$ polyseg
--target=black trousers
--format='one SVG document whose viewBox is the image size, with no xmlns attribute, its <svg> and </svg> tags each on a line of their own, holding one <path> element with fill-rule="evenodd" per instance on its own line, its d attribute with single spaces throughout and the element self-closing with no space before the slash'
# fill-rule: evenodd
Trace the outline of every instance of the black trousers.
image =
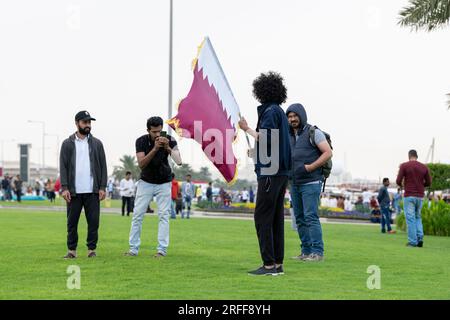
<svg viewBox="0 0 450 320">
<path fill-rule="evenodd" d="M 283 264 L 284 256 L 284 201 L 288 180 L 288 176 L 278 176 L 272 177 L 262 178 L 258 180 L 258 186 L 255 213 L 254 215 L 255 223 L 260 249 L 261 257 L 265 266 L 277 264 Z"/>
<path fill-rule="evenodd" d="M 21 202 L 21 198 L 22 194 L 20 190 L 18 191 L 16 191 L 17 201 L 20 202 Z"/>
<path fill-rule="evenodd" d="M 123 196 L 122 199 L 122 216 L 126 215 L 125 214 L 125 207 L 127 207 L 127 216 L 129 216 L 131 211 L 133 210 L 133 197 L 127 197 Z"/>
<path fill-rule="evenodd" d="M 78 242 L 78 224 L 82 209 L 84 208 L 86 218 L 88 226 L 87 243 L 88 250 L 95 250 L 97 246 L 100 214 L 100 205 L 99 194 L 90 193 L 88 194 L 78 194 L 72 197 L 71 201 L 67 206 L 67 228 L 68 232 L 67 241 L 68 250 L 76 250 Z"/>
</svg>

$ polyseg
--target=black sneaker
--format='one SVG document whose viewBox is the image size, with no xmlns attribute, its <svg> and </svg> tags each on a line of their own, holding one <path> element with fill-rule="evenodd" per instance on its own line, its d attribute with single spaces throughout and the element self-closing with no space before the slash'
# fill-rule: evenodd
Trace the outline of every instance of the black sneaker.
<svg viewBox="0 0 450 320">
<path fill-rule="evenodd" d="M 418 247 L 422 248 L 423 246 L 423 240 L 421 240 L 419 241 L 418 242 L 417 248 Z"/>
<path fill-rule="evenodd" d="M 278 275 L 277 270 L 275 266 L 271 269 L 268 269 L 263 266 L 258 269 L 253 271 L 248 272 L 249 275 L 256 276 L 268 276 L 266 275 L 276 276 Z"/>
<path fill-rule="evenodd" d="M 283 266 L 278 266 L 280 267 L 276 268 L 277 274 L 280 275 L 284 275 L 284 271 Z"/>
</svg>

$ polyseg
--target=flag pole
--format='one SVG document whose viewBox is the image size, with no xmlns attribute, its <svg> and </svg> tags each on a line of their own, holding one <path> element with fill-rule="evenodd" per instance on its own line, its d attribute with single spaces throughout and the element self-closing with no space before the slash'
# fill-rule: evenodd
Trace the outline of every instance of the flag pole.
<svg viewBox="0 0 450 320">
<path fill-rule="evenodd" d="M 173 96 L 172 92 L 173 88 L 173 0 L 170 0 L 170 34 L 169 55 L 169 77 L 168 110 L 168 116 L 169 120 L 172 119 L 172 100 Z M 169 126 L 168 131 L 170 135 L 172 131 L 172 130 L 170 126 Z"/>
<path fill-rule="evenodd" d="M 245 132 L 245 135 L 246 139 L 249 149 L 252 149 L 248 134 Z M 239 117 L 241 121 L 243 118 L 241 114 L 239 112 Z"/>
</svg>

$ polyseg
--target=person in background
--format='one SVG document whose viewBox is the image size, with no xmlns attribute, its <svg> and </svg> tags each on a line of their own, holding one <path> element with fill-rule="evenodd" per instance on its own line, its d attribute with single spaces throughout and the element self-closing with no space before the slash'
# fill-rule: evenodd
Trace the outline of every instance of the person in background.
<svg viewBox="0 0 450 320">
<path fill-rule="evenodd" d="M 331 195 L 329 200 L 328 203 L 330 208 L 337 208 L 337 197 L 332 195 Z"/>
<path fill-rule="evenodd" d="M 250 187 L 249 192 L 249 199 L 250 203 L 254 203 L 255 201 L 255 194 L 253 188 L 254 187 Z"/>
<path fill-rule="evenodd" d="M 55 183 L 54 188 L 55 193 L 56 193 L 60 194 L 61 190 L 61 181 L 59 176 L 58 176 Z"/>
<path fill-rule="evenodd" d="M 399 189 L 398 187 L 397 192 L 394 196 L 393 201 L 393 206 L 397 215 L 399 215 L 401 212 L 401 208 L 400 203 L 402 199 L 402 192 L 400 187 Z"/>
<path fill-rule="evenodd" d="M 108 198 L 112 199 L 113 198 L 114 188 L 114 183 L 112 179 L 110 180 L 109 180 L 107 188 L 108 196 Z"/>
<path fill-rule="evenodd" d="M 350 197 L 347 197 L 344 202 L 344 210 L 348 212 L 353 211 L 353 207 Z"/>
<path fill-rule="evenodd" d="M 380 207 L 381 215 L 381 231 L 382 233 L 386 233 L 386 228 L 387 226 L 387 231 L 389 234 L 393 234 L 397 232 L 393 230 L 392 231 L 391 222 L 390 224 L 391 218 L 391 214 L 390 207 L 391 201 L 389 193 L 387 188 L 389 187 L 390 183 L 389 179 L 384 177 L 383 182 L 383 186 L 380 188 L 379 193 L 377 199 Z"/>
<path fill-rule="evenodd" d="M 200 203 L 202 200 L 203 193 L 202 188 L 199 184 L 196 189 L 196 193 L 197 203 Z"/>
<path fill-rule="evenodd" d="M 7 173 L 2 181 L 1 186 L 3 190 L 3 196 L 5 201 L 11 201 L 11 181 L 9 175 Z"/>
<path fill-rule="evenodd" d="M 182 214 L 183 206 L 183 197 L 180 189 L 178 189 L 178 191 L 176 201 L 176 208 L 175 206 L 176 211 L 176 215 Z"/>
<path fill-rule="evenodd" d="M 172 202 L 171 211 L 171 219 L 176 219 L 177 212 L 176 211 L 176 207 L 177 203 L 178 195 L 180 192 L 180 188 L 179 183 L 176 179 L 175 174 L 172 174 L 172 178 L 171 195 Z"/>
<path fill-rule="evenodd" d="M 247 188 L 243 188 L 245 189 L 242 192 L 242 202 L 246 204 L 248 202 L 249 198 L 249 191 L 248 193 Z"/>
<path fill-rule="evenodd" d="M 423 247 L 424 234 L 421 213 L 425 191 L 425 187 L 431 186 L 432 180 L 428 167 L 418 161 L 418 155 L 416 150 L 410 150 L 408 154 L 409 161 L 401 164 L 396 181 L 397 185 L 404 188 L 404 210 L 407 224 L 408 236 L 407 247 Z"/>
<path fill-rule="evenodd" d="M 379 209 L 379 205 L 375 196 L 372 196 L 370 200 L 370 203 L 369 203 L 371 210 L 378 209 Z"/>
<path fill-rule="evenodd" d="M 209 206 L 212 207 L 213 199 L 213 195 L 212 182 L 209 182 L 206 193 L 206 195 L 208 203 Z"/>
<path fill-rule="evenodd" d="M 125 216 L 125 206 L 127 209 L 127 215 L 129 218 L 131 211 L 132 213 L 132 205 L 134 194 L 134 187 L 135 183 L 133 179 L 132 178 L 132 173 L 129 171 L 127 171 L 124 179 L 121 180 L 119 190 L 120 188 L 120 194 L 122 198 L 122 216 Z"/>
<path fill-rule="evenodd" d="M 364 187 L 362 195 L 363 199 L 363 205 L 365 209 L 370 209 L 371 195 L 371 194 L 366 187 L 365 189 Z"/>
<path fill-rule="evenodd" d="M 41 184 L 40 184 L 38 179 L 36 179 L 35 182 L 34 189 L 37 197 L 39 197 L 41 194 Z"/>
<path fill-rule="evenodd" d="M 192 204 L 192 199 L 194 198 L 195 194 L 195 187 L 193 183 L 191 181 L 192 176 L 189 174 L 187 175 L 186 176 L 186 181 L 183 183 L 182 188 L 183 204 L 184 208 L 182 209 L 187 209 L 187 211 L 183 210 L 181 216 L 183 220 L 184 218 L 185 212 L 187 215 L 187 219 L 190 219 L 191 208 Z"/>
<path fill-rule="evenodd" d="M 48 179 L 45 188 L 46 188 L 46 192 L 48 200 L 52 203 L 54 202 L 56 197 L 55 192 L 55 186 L 51 179 Z"/>
<path fill-rule="evenodd" d="M 345 210 L 345 201 L 344 197 L 340 196 L 338 196 L 337 203 L 337 208 L 344 210 Z"/>
<path fill-rule="evenodd" d="M 17 198 L 17 200 L 20 204 L 21 202 L 22 190 L 23 186 L 23 182 L 21 179 L 20 175 L 17 175 L 13 183 L 13 188 Z"/>
</svg>

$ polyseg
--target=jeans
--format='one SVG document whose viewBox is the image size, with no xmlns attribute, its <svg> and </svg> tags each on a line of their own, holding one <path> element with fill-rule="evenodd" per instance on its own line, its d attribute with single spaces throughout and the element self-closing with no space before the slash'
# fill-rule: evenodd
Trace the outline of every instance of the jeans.
<svg viewBox="0 0 450 320">
<path fill-rule="evenodd" d="M 190 213 L 192 202 L 192 198 L 189 196 L 185 196 L 184 199 L 183 209 L 187 207 L 187 219 L 191 218 L 190 217 Z M 184 219 L 184 209 L 182 212 L 182 219 Z"/>
<path fill-rule="evenodd" d="M 417 245 L 419 241 L 423 241 L 423 237 L 424 237 L 422 221 L 421 215 L 421 211 L 423 203 L 423 199 L 416 197 L 404 197 L 404 209 L 407 226 L 408 232 L 408 240 L 409 244 L 413 245 Z"/>
<path fill-rule="evenodd" d="M 319 218 L 318 211 L 321 193 L 322 183 L 316 183 L 318 184 L 295 185 L 291 185 L 291 196 L 298 229 L 298 233 L 301 241 L 301 248 L 302 254 L 307 255 L 314 254 L 323 255 L 324 251 L 324 245 L 322 237 L 322 230 Z"/>
<path fill-rule="evenodd" d="M 149 205 L 155 195 L 158 209 L 159 224 L 158 229 L 158 242 L 157 251 L 163 255 L 167 255 L 167 249 L 169 245 L 169 218 L 171 211 L 171 182 L 163 184 L 151 184 L 140 180 L 138 183 L 135 202 L 135 208 L 131 228 L 129 240 L 130 252 L 138 254 L 141 242 L 140 237 L 141 235 L 143 219 Z"/>
<path fill-rule="evenodd" d="M 388 232 L 392 230 L 390 221 L 391 219 L 391 212 L 389 207 L 383 207 L 382 205 L 381 210 L 382 215 L 381 220 L 381 224 L 382 232 L 385 233 L 386 231 L 386 227 L 387 225 L 387 230 Z"/>
<path fill-rule="evenodd" d="M 171 203 L 171 219 L 176 219 L 176 200 L 172 200 Z"/>
</svg>

